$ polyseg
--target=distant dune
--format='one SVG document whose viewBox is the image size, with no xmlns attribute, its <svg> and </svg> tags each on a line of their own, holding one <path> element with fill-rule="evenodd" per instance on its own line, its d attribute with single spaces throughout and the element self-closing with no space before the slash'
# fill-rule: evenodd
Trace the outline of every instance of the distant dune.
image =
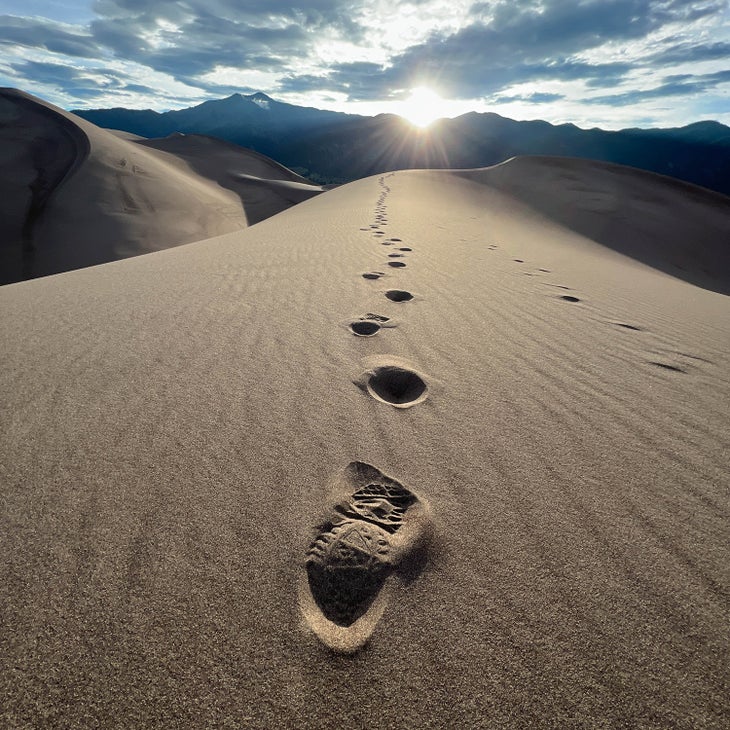
<svg viewBox="0 0 730 730">
<path fill-rule="evenodd" d="M 243 204 L 249 225 L 257 223 L 295 204 L 321 193 L 323 188 L 313 185 L 309 181 L 269 158 L 253 151 L 225 141 L 201 135 L 173 134 L 162 139 L 140 140 L 139 144 L 157 150 L 172 154 L 185 161 L 194 172 L 236 193 Z"/>
<path fill-rule="evenodd" d="M 4 162 L 0 176 L 1 243 L 0 248 L 0 284 L 102 263 L 182 244 L 241 229 L 322 190 L 314 186 L 287 195 L 280 187 L 270 188 L 266 177 L 256 183 L 235 183 L 235 174 L 271 175 L 275 182 L 294 180 L 306 183 L 285 168 L 256 154 L 226 143 L 208 140 L 206 162 L 199 162 L 200 140 L 191 139 L 169 142 L 144 141 L 142 146 L 132 134 L 105 131 L 82 119 L 24 93 L 7 89 L 0 91 L 0 153 Z"/>
<path fill-rule="evenodd" d="M 726 728 L 730 714 L 730 560 L 728 487 L 730 428 L 730 275 L 727 264 L 729 199 L 623 167 L 530 157 L 485 170 L 396 172 L 343 185 L 247 228 L 193 244 L 0 288 L 0 617 L 0 726 L 86 728 Z M 188 169 L 207 164 L 205 138 L 176 156 L 140 145 L 110 146 L 95 180 L 104 181 L 123 148 L 127 165 L 165 173 L 187 195 Z M 265 163 L 231 177 L 214 201 L 199 217 L 236 198 L 238 183 L 294 191 L 304 184 L 290 177 L 260 185 L 275 173 Z M 52 138 L 60 153 L 46 179 L 63 181 L 81 155 L 71 129 Z M 140 204 L 150 171 L 130 188 L 140 220 L 155 221 Z M 83 224 L 103 236 L 110 226 L 100 214 Z"/>
<path fill-rule="evenodd" d="M 490 168 L 458 172 L 463 176 L 481 183 L 525 204 L 546 218 L 586 238 L 669 274 L 706 288 L 730 295 L 730 198 L 675 179 L 623 166 L 594 161 L 555 157 L 522 157 Z"/>
</svg>

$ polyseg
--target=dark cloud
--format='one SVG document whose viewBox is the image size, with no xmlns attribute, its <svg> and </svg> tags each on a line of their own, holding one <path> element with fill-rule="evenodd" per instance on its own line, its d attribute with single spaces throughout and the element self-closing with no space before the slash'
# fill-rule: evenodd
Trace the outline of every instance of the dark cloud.
<svg viewBox="0 0 730 730">
<path fill-rule="evenodd" d="M 173 18 L 180 8 L 176 3 L 174 13 L 162 14 L 157 4 L 145 5 L 143 14 L 124 17 L 105 17 L 91 23 L 91 32 L 97 42 L 112 51 L 118 58 L 131 60 L 195 86 L 194 78 L 212 71 L 218 66 L 284 73 L 292 62 L 292 58 L 305 51 L 311 42 L 311 38 L 302 26 L 294 23 L 273 27 L 255 25 L 213 14 L 209 9 L 200 9 L 195 17 Z M 166 30 L 158 25 L 157 19 L 180 23 L 178 31 Z M 156 30 L 163 47 L 156 47 L 152 41 L 144 39 L 150 30 Z M 136 6 L 136 0 L 124 0 L 124 3 Z"/>
<path fill-rule="evenodd" d="M 309 74 L 301 75 L 288 75 L 278 81 L 278 91 L 281 93 L 305 93 L 315 91 L 331 90 L 332 84 L 328 76 L 317 76 Z"/>
<path fill-rule="evenodd" d="M 95 58 L 100 55 L 100 47 L 91 35 L 70 33 L 52 21 L 3 15 L 0 19 L 0 45 L 18 45 L 31 48 L 39 48 L 73 57 L 88 58 Z"/>
<path fill-rule="evenodd" d="M 119 88 L 124 84 L 119 74 L 112 72 L 101 74 L 95 71 L 93 76 L 90 76 L 88 71 L 60 64 L 32 61 L 25 61 L 20 63 L 9 64 L 11 68 L 21 75 L 34 78 L 40 83 L 50 85 L 58 85 L 66 89 L 74 85 L 81 85 L 95 89 Z"/>
<path fill-rule="evenodd" d="M 667 76 L 663 79 L 661 84 L 653 89 L 643 90 L 633 90 L 611 95 L 591 98 L 582 100 L 590 104 L 627 105 L 658 99 L 706 93 L 713 90 L 721 84 L 730 83 L 730 70 L 702 75 L 693 75 L 687 74 Z"/>
<path fill-rule="evenodd" d="M 565 98 L 565 96 L 561 94 L 545 93 L 532 93 L 534 94 L 524 95 L 498 96 L 493 100 L 498 103 L 526 102 L 539 104 L 542 103 L 549 103 L 561 100 Z"/>
<path fill-rule="evenodd" d="M 693 44 L 685 42 L 670 46 L 654 54 L 647 60 L 651 63 L 664 65 L 730 59 L 730 42 L 718 42 L 706 44 Z"/>
</svg>

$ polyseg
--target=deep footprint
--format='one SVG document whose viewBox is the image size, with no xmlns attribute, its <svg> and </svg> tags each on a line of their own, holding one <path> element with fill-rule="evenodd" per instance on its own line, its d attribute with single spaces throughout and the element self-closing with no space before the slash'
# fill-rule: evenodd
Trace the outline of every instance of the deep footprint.
<svg viewBox="0 0 730 730">
<path fill-rule="evenodd" d="M 376 335 L 381 328 L 380 324 L 371 320 L 358 320 L 350 324 L 350 329 L 356 336 L 365 337 L 370 337 Z"/>
<path fill-rule="evenodd" d="M 367 381 L 367 391 L 378 400 L 400 408 L 406 408 L 420 402 L 426 398 L 428 390 L 427 385 L 418 374 L 410 370 L 397 366 L 384 366 L 376 369 Z"/>
<path fill-rule="evenodd" d="M 397 302 L 402 302 L 409 301 L 413 299 L 413 295 L 409 292 L 404 290 L 389 290 L 385 293 L 385 297 L 392 301 Z"/>
<path fill-rule="evenodd" d="M 406 266 L 407 265 L 403 262 L 399 261 L 392 261 L 388 262 L 389 266 L 397 268 L 402 268 Z"/>
<path fill-rule="evenodd" d="M 325 644 L 337 651 L 354 652 L 367 642 L 385 607 L 384 599 L 377 601 L 388 577 L 409 557 L 426 546 L 430 522 L 427 505 L 405 486 L 365 462 L 350 462 L 335 483 L 336 492 L 347 496 L 336 506 L 320 527 L 305 556 L 306 584 L 301 603 L 304 615 L 312 629 Z"/>
<path fill-rule="evenodd" d="M 374 280 L 378 279 L 384 275 L 384 272 L 369 272 L 362 274 L 362 277 L 369 280 Z"/>
<path fill-rule="evenodd" d="M 572 302 L 574 303 L 582 301 L 577 297 L 569 295 L 563 295 L 559 297 L 560 299 L 568 302 Z"/>
</svg>

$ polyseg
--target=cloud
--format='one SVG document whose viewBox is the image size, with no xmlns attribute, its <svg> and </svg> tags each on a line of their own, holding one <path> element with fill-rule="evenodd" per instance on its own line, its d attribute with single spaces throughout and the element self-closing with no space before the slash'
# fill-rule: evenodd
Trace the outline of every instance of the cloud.
<svg viewBox="0 0 730 730">
<path fill-rule="evenodd" d="M 562 100 L 566 97 L 562 94 L 552 93 L 541 93 L 537 92 L 532 94 L 522 95 L 499 95 L 494 99 L 495 103 L 505 104 L 515 102 L 530 103 L 534 103 L 538 104 L 543 103 L 550 103 Z"/>
<path fill-rule="evenodd" d="M 1 15 L 0 20 L 0 45 L 44 49 L 48 51 L 73 57 L 86 58 L 97 58 L 100 53 L 100 47 L 91 35 L 80 33 L 70 32 L 61 24 L 51 21 L 33 18 L 25 18 L 6 15 Z"/>
<path fill-rule="evenodd" d="M 631 90 L 617 94 L 584 99 L 584 103 L 595 104 L 624 105 L 634 104 L 650 100 L 679 96 L 703 94 L 713 90 L 721 84 L 730 83 L 730 70 L 696 76 L 689 74 L 674 75 L 665 77 L 660 85 L 651 89 L 637 90 Z"/>
<path fill-rule="evenodd" d="M 730 42 L 720 41 L 715 43 L 705 44 L 680 43 L 665 48 L 651 56 L 649 61 L 654 64 L 666 65 L 670 64 L 691 63 L 730 59 Z"/>
<path fill-rule="evenodd" d="M 381 0 L 294 0 L 93 0 L 94 20 L 77 26 L 41 18 L 0 16 L 0 44 L 7 52 L 0 68 L 12 69 L 13 84 L 26 79 L 29 85 L 50 85 L 76 97 L 88 98 L 103 87 L 110 96 L 119 88 L 158 105 L 162 94 L 148 91 L 159 84 L 183 101 L 261 89 L 274 94 L 336 98 L 362 103 L 401 100 L 416 86 L 431 86 L 445 98 L 493 102 L 508 99 L 544 104 L 577 93 L 576 104 L 610 98 L 613 104 L 634 104 L 638 100 L 718 92 L 720 74 L 730 56 L 730 34 L 723 25 L 728 3 L 723 0 L 478 0 L 389 0 L 385 11 Z M 135 78 L 114 77 L 109 67 L 126 68 Z M 651 74 L 659 80 L 653 89 L 642 88 Z M 75 67 L 64 77 L 57 64 Z M 94 67 L 93 75 L 76 67 Z M 695 74 L 680 80 L 678 72 Z M 529 88 L 547 82 L 552 86 Z"/>
<path fill-rule="evenodd" d="M 582 64 L 575 60 L 576 55 L 611 42 L 638 41 L 670 23 L 692 22 L 718 12 L 725 6 L 722 2 L 688 3 L 683 0 L 587 0 L 580 2 L 569 0 L 547 0 L 540 4 L 525 0 L 500 0 L 493 3 L 481 3 L 473 6 L 484 18 L 448 36 L 434 35 L 425 42 L 412 47 L 393 60 L 391 74 L 402 83 L 413 83 L 413 79 L 431 79 L 434 83 L 447 87 L 464 99 L 487 95 L 511 84 L 530 79 L 556 79 L 579 78 L 578 70 L 596 86 L 605 72 L 610 71 L 613 84 L 622 74 L 618 69 L 629 70 L 629 64 Z"/>
</svg>

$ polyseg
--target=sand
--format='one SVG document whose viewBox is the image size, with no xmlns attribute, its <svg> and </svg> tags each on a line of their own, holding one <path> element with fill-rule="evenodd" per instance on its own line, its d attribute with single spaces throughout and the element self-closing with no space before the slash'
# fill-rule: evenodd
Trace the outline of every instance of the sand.
<svg viewBox="0 0 730 730">
<path fill-rule="evenodd" d="M 252 151 L 209 138 L 176 135 L 179 139 L 148 140 L 123 132 L 103 130 L 34 96 L 12 89 L 0 89 L 0 159 L 3 163 L 0 178 L 0 285 L 143 254 L 242 229 L 322 191 L 275 162 Z M 256 181 L 236 182 L 237 175 L 256 175 Z M 292 195 L 285 189 L 292 181 L 299 184 Z"/>
<path fill-rule="evenodd" d="M 723 728 L 730 721 L 728 491 L 730 303 L 726 270 L 711 270 L 712 287 L 691 282 L 702 269 L 670 274 L 672 261 L 725 256 L 730 218 L 727 199 L 609 166 L 537 159 L 472 173 L 410 171 L 365 179 L 325 193 L 238 233 L 0 289 L 1 423 L 0 725 L 5 727 L 454 728 L 536 727 Z M 351 585 L 371 594 L 369 606 L 337 601 L 326 581 L 306 577 L 320 565 L 339 571 L 349 561 L 361 574 Z M 325 618 L 322 604 L 332 616 L 360 615 L 348 628 Z M 520 169 L 519 192 L 497 182 Z M 698 214 L 695 235 L 688 237 L 683 216 Z M 586 236 L 587 210 L 602 235 Z M 629 183 L 633 196 L 606 197 Z M 630 256 L 634 229 L 642 254 Z M 561 211 L 544 210 L 543 195 Z M 369 559 L 363 541 L 378 545 Z"/>
</svg>

